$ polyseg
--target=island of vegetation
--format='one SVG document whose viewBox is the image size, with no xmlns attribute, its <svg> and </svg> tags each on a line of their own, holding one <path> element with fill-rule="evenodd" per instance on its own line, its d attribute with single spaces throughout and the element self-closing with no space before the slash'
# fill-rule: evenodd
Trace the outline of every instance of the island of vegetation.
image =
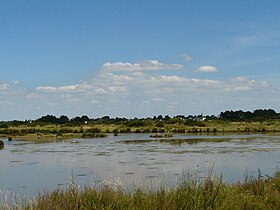
<svg viewBox="0 0 280 210">
<path fill-rule="evenodd" d="M 128 119 L 126 118 L 111 118 L 108 116 L 92 119 L 87 116 L 75 117 L 71 119 L 63 115 L 59 117 L 51 115 L 43 116 L 35 120 L 27 120 L 21 121 L 17 120 L 0 122 L 0 134 L 2 137 L 15 138 L 45 140 L 49 138 L 87 138 L 104 137 L 109 133 L 117 135 L 120 133 L 151 133 L 151 137 L 170 137 L 173 133 L 208 134 L 231 133 L 255 133 L 280 132 L 280 114 L 271 109 L 259 109 L 252 112 L 248 111 L 229 111 L 221 112 L 218 116 L 190 115 L 186 116 L 182 115 L 172 116 L 174 117 L 158 115 L 153 117 Z"/>
</svg>

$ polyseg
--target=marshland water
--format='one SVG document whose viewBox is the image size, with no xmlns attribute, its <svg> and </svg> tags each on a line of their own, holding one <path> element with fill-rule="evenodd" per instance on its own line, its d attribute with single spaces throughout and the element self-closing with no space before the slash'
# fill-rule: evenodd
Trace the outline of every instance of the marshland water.
<svg viewBox="0 0 280 210">
<path fill-rule="evenodd" d="M 219 136 L 199 135 L 186 135 L 176 134 L 169 138 L 150 138 L 150 134 L 121 134 L 117 136 L 110 135 L 104 138 L 84 139 L 66 140 L 55 140 L 42 143 L 17 140 L 10 141 L 3 139 L 5 146 L 0 152 L 0 190 L 2 194 L 15 193 L 20 196 L 34 197 L 37 193 L 65 187 L 73 182 L 81 187 L 85 185 L 93 185 L 97 186 L 105 182 L 121 184 L 126 189 L 133 187 L 147 187 L 153 190 L 163 185 L 175 186 L 181 178 L 189 174 L 199 178 L 204 176 L 212 170 L 215 175 L 222 176 L 223 181 L 230 182 L 243 181 L 246 177 L 271 176 L 279 169 L 280 161 L 280 135 L 223 135 Z"/>
</svg>

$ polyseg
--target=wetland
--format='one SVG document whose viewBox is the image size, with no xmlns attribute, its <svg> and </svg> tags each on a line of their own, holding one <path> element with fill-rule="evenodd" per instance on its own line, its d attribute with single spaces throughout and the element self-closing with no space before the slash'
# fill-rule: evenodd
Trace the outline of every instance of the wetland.
<svg viewBox="0 0 280 210">
<path fill-rule="evenodd" d="M 99 185 L 105 182 L 121 182 L 124 189 L 129 192 L 135 187 L 141 187 L 148 182 L 150 190 L 157 190 L 163 185 L 172 187 L 177 185 L 180 178 L 188 174 L 192 174 L 197 178 L 202 178 L 206 176 L 210 169 L 214 175 L 223 177 L 223 181 L 230 183 L 242 182 L 248 177 L 256 177 L 261 175 L 266 178 L 273 176 L 279 169 L 280 159 L 280 134 L 242 134 L 212 135 L 202 134 L 198 135 L 182 134 L 174 134 L 168 138 L 151 138 L 149 133 L 132 134 L 121 134 L 117 135 L 109 134 L 105 137 L 101 138 L 51 139 L 47 141 L 22 140 L 18 138 L 12 141 L 2 138 L 5 145 L 0 152 L 1 161 L 0 166 L 0 188 L 1 192 L 15 193 L 19 196 L 31 198 L 35 196 L 40 192 L 66 188 L 70 183 L 74 183 L 82 188 L 86 186 Z"/>
</svg>

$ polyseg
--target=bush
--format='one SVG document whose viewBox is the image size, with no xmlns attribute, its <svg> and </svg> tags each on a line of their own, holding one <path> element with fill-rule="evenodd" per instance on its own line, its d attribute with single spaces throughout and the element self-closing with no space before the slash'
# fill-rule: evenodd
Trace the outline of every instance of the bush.
<svg viewBox="0 0 280 210">
<path fill-rule="evenodd" d="M 119 133 L 119 130 L 115 128 L 115 129 L 111 132 L 115 134 Z"/>
<path fill-rule="evenodd" d="M 164 123 L 161 121 L 157 121 L 155 124 L 156 127 L 160 128 L 164 127 Z"/>
<path fill-rule="evenodd" d="M 158 131 L 158 129 L 157 128 L 153 128 L 151 132 L 153 133 L 157 133 Z"/>
<path fill-rule="evenodd" d="M 135 133 L 141 133 L 141 130 L 140 129 L 136 129 Z"/>
<path fill-rule="evenodd" d="M 4 123 L 1 123 L 0 126 L 0 128 L 5 128 L 5 129 L 9 127 L 8 124 Z"/>
<path fill-rule="evenodd" d="M 143 133 L 150 133 L 151 131 L 151 130 L 147 128 L 143 130 Z"/>
<path fill-rule="evenodd" d="M 86 132 L 95 133 L 101 133 L 101 130 L 98 128 L 89 128 L 91 129 L 87 129 Z"/>
</svg>

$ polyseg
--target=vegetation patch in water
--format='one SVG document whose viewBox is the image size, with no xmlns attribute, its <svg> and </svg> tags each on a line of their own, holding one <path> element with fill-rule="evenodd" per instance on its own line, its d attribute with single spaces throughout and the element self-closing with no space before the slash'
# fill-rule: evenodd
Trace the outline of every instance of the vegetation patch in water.
<svg viewBox="0 0 280 210">
<path fill-rule="evenodd" d="M 222 142 L 229 141 L 232 139 L 228 138 L 197 138 L 193 139 L 155 139 L 137 140 L 127 140 L 119 141 L 120 143 L 131 144 L 137 144 L 154 143 L 152 142 L 159 143 L 167 143 L 173 145 L 189 144 L 195 144 L 205 142 Z"/>
<path fill-rule="evenodd" d="M 151 134 L 150 137 L 153 138 L 169 138 L 173 137 L 173 134 L 169 133 L 161 134 L 156 133 L 158 134 Z"/>
</svg>

